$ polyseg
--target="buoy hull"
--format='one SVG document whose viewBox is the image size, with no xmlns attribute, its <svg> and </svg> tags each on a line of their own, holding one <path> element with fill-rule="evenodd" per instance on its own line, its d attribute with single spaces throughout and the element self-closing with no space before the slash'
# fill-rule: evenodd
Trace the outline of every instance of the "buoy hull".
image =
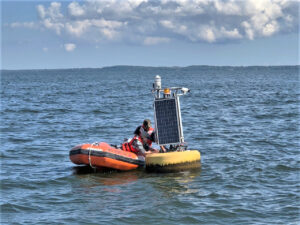
<svg viewBox="0 0 300 225">
<path fill-rule="evenodd" d="M 174 172 L 186 170 L 197 169 L 201 168 L 201 155 L 199 151 L 195 150 L 188 150 L 186 151 L 178 152 L 160 153 L 148 155 L 146 157 L 146 171 L 151 172 Z"/>
</svg>

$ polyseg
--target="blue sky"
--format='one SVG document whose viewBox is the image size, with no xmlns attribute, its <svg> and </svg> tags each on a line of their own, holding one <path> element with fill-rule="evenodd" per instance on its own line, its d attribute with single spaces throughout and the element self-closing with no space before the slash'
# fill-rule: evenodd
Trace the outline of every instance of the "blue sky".
<svg viewBox="0 0 300 225">
<path fill-rule="evenodd" d="M 299 1 L 275 0 L 247 0 L 243 1 L 199 0 L 160 0 L 152 1 L 148 0 L 80 1 L 1 1 L 1 31 L 1 69 L 39 69 L 62 68 L 94 68 L 117 65 L 166 66 L 215 65 L 247 66 L 252 65 L 299 65 Z"/>
</svg>

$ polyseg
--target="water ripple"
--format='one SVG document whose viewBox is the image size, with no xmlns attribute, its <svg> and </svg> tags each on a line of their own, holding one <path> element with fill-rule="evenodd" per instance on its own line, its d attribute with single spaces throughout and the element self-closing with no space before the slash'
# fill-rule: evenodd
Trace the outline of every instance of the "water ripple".
<svg viewBox="0 0 300 225">
<path fill-rule="evenodd" d="M 6 224 L 298 224 L 300 220 L 299 168 L 299 102 L 299 67 L 207 67 L 170 68 L 122 67 L 97 69 L 26 71 L 7 71 L 1 73 L 1 111 L 1 207 L 1 223 Z M 145 118 L 153 118 L 151 87 L 155 73 L 162 76 L 164 85 L 189 87 L 192 91 L 189 95 L 181 97 L 181 105 L 185 138 L 190 148 L 200 150 L 202 167 L 200 171 L 189 171 L 171 174 L 152 174 L 139 170 L 128 172 L 107 171 L 99 174 L 90 169 L 74 167 L 69 160 L 68 150 L 76 144 L 103 141 L 118 145 L 125 137 L 131 137 L 134 129 Z"/>
</svg>

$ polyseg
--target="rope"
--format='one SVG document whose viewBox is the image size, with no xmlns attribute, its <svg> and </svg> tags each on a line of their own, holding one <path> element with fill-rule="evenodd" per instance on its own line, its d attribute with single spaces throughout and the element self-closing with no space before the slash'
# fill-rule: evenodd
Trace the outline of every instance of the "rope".
<svg viewBox="0 0 300 225">
<path fill-rule="evenodd" d="M 96 169 L 96 167 L 93 167 L 91 161 L 91 150 L 93 149 L 89 148 L 89 164 L 91 168 Z"/>
</svg>

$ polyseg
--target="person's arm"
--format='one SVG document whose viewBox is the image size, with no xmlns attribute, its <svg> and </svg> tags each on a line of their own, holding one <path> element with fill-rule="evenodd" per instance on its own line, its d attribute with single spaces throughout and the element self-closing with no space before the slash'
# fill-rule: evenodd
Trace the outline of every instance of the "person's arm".
<svg viewBox="0 0 300 225">
<path fill-rule="evenodd" d="M 160 147 L 162 151 L 163 152 L 167 152 L 164 146 L 162 144 Z"/>
<path fill-rule="evenodd" d="M 155 132 L 151 132 L 153 133 L 150 135 L 150 140 L 153 142 L 157 141 L 155 139 Z"/>
<path fill-rule="evenodd" d="M 141 126 L 138 126 L 134 132 L 134 136 L 135 135 L 139 136 L 140 134 L 140 130 Z"/>
</svg>

